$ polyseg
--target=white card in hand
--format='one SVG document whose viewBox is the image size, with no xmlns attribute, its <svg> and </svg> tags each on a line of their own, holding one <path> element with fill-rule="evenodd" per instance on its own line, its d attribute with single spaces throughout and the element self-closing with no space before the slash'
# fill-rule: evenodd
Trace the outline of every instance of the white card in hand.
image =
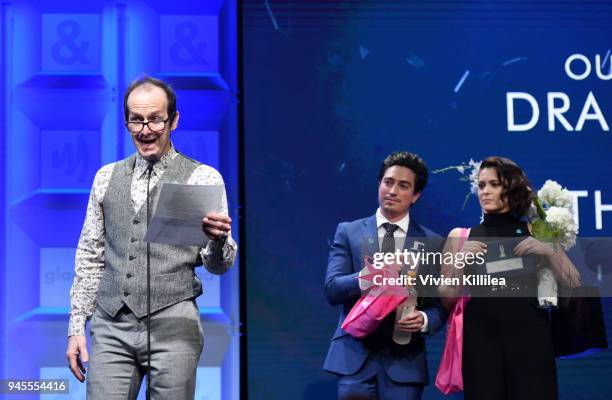
<svg viewBox="0 0 612 400">
<path fill-rule="evenodd" d="M 220 212 L 222 197 L 224 189 L 224 185 L 191 185 L 170 183 L 164 182 L 160 188 L 160 194 L 146 233 L 144 241 L 166 244 L 204 247 L 208 240 L 202 229 L 202 219 L 210 212 Z"/>
<path fill-rule="evenodd" d="M 523 261 L 522 257 L 513 258 L 496 261 L 486 262 L 486 272 L 489 274 L 504 272 L 515 270 L 519 270 L 524 268 Z"/>
</svg>

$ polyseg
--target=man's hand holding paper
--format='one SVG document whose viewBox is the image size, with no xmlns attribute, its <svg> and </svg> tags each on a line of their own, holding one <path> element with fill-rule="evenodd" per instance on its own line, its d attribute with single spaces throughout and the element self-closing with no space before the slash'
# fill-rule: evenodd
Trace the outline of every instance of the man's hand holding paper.
<svg viewBox="0 0 612 400">
<path fill-rule="evenodd" d="M 209 212 L 202 220 L 202 229 L 211 240 L 223 241 L 227 239 L 229 232 L 231 229 L 231 224 L 232 220 L 226 215 L 221 213 L 215 212 Z"/>
<path fill-rule="evenodd" d="M 227 236 L 231 226 L 231 220 L 227 215 L 220 213 L 224 185 L 194 185 L 167 183 L 163 183 L 159 197 L 145 237 L 145 241 L 175 245 L 204 247 L 209 239 L 220 241 Z M 202 236 L 202 231 L 207 234 Z"/>
</svg>

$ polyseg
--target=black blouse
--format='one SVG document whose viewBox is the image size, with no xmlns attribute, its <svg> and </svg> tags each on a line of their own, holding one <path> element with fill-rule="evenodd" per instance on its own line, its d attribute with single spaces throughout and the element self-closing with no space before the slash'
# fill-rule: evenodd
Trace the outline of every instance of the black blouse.
<svg viewBox="0 0 612 400">
<path fill-rule="evenodd" d="M 523 237 L 530 236 L 527 223 L 510 212 L 503 212 L 505 213 L 484 214 L 483 220 L 481 224 L 472 228 L 469 236 L 469 240 L 476 240 L 485 242 L 515 237 Z M 508 297 L 525 299 L 533 296 L 537 296 L 537 274 L 534 270 L 521 275 L 515 275 L 506 279 L 506 285 L 477 286 L 469 289 L 474 297 Z M 533 256 L 528 256 L 533 262 Z"/>
</svg>

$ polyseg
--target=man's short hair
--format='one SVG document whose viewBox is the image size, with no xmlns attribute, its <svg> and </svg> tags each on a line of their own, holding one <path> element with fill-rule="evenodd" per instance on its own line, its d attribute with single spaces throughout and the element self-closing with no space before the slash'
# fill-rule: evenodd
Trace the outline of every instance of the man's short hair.
<svg viewBox="0 0 612 400">
<path fill-rule="evenodd" d="M 378 182 L 380 183 L 386 172 L 391 166 L 400 166 L 408 168 L 414 172 L 415 176 L 415 184 L 414 193 L 419 193 L 426 187 L 428 180 L 428 169 L 422 158 L 421 158 L 416 154 L 404 151 L 397 151 L 399 152 L 394 152 L 387 156 L 383 162 L 379 173 Z"/>
<path fill-rule="evenodd" d="M 144 75 L 131 82 L 124 95 L 124 109 L 125 119 L 127 122 L 129 115 L 129 111 L 127 102 L 130 94 L 137 88 L 144 85 L 150 85 L 161 88 L 166 94 L 168 102 L 167 107 L 167 113 L 169 118 L 173 119 L 177 109 L 176 104 L 176 94 L 170 85 L 162 80 L 151 77 L 147 75 Z"/>
</svg>

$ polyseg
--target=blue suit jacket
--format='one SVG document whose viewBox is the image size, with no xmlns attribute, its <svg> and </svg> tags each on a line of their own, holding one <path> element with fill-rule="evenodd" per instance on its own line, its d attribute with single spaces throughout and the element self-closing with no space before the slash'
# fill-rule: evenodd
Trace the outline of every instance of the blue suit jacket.
<svg viewBox="0 0 612 400">
<path fill-rule="evenodd" d="M 418 309 L 426 313 L 428 320 L 428 333 L 416 333 L 408 345 L 401 346 L 392 342 L 388 332 L 388 340 L 384 340 L 383 346 L 373 350 L 365 345 L 362 339 L 355 338 L 345 332 L 340 326 L 361 294 L 358 279 L 359 272 L 363 266 L 363 257 L 378 251 L 378 235 L 375 215 L 370 217 L 350 222 L 345 222 L 338 225 L 333 244 L 330 250 L 325 283 L 325 294 L 331 305 L 342 305 L 336 330 L 333 335 L 323 369 L 330 372 L 343 375 L 352 375 L 360 369 L 371 351 L 378 351 L 381 355 L 380 359 L 386 372 L 392 380 L 402 383 L 429 383 L 425 347 L 423 337 L 434 334 L 443 326 L 447 314 L 436 297 L 425 298 Z M 406 240 L 406 248 L 411 242 L 408 238 L 417 237 L 433 237 L 438 235 L 420 226 L 411 217 Z"/>
</svg>

